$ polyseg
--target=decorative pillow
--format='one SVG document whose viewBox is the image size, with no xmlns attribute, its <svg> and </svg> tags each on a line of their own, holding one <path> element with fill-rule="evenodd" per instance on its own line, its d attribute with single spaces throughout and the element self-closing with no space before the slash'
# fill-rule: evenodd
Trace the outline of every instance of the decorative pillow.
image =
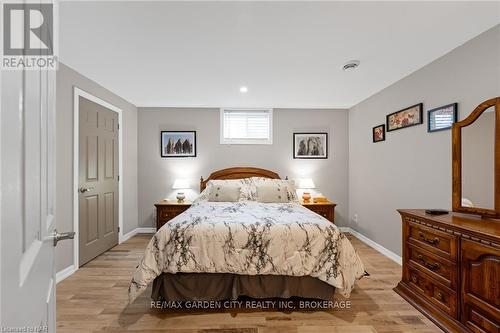
<svg viewBox="0 0 500 333">
<path fill-rule="evenodd" d="M 236 202 L 240 200 L 241 192 L 241 187 L 232 185 L 212 185 L 208 197 L 208 201 L 215 202 Z"/>
<path fill-rule="evenodd" d="M 261 177 L 250 177 L 251 183 L 250 190 L 251 197 L 257 200 L 257 194 L 256 187 L 264 185 L 282 185 L 286 187 L 286 190 L 288 202 L 300 202 L 297 195 L 297 191 L 295 187 L 294 181 L 291 180 L 273 179 Z"/>
<path fill-rule="evenodd" d="M 208 201 L 208 196 L 210 192 L 210 188 L 208 187 L 206 187 L 198 196 L 193 202 L 194 203 L 202 202 L 207 201 Z"/>
<path fill-rule="evenodd" d="M 257 196 L 256 201 L 264 203 L 286 203 L 290 201 L 288 198 L 287 189 L 286 185 L 282 184 L 268 184 L 264 185 L 256 185 L 256 192 Z"/>
<path fill-rule="evenodd" d="M 207 182 L 205 190 L 202 191 L 196 201 L 197 202 L 205 201 L 209 201 L 209 196 L 211 192 L 213 186 L 218 185 L 223 186 L 227 186 L 240 187 L 240 195 L 238 201 L 244 201 L 253 200 L 250 191 L 250 180 L 247 178 L 244 179 L 217 180 L 211 180 Z"/>
</svg>

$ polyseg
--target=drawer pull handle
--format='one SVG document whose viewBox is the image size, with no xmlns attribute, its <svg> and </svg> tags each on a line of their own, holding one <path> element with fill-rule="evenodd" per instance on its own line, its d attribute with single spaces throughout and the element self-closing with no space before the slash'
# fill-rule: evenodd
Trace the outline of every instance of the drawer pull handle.
<svg viewBox="0 0 500 333">
<path fill-rule="evenodd" d="M 431 239 L 432 238 L 426 238 L 424 234 L 421 231 L 418 236 L 424 241 L 432 245 L 434 245 L 438 244 L 440 240 L 436 237 Z"/>
<path fill-rule="evenodd" d="M 413 283 L 417 283 L 418 279 L 416 276 L 412 276 L 411 279 Z"/>
<path fill-rule="evenodd" d="M 418 255 L 417 258 L 421 261 L 423 265 L 429 269 L 434 271 L 440 268 L 440 264 L 438 263 L 431 263 L 425 260 L 422 255 Z"/>
<path fill-rule="evenodd" d="M 442 293 L 441 292 L 437 292 L 436 297 L 439 301 L 443 301 L 444 297 Z"/>
</svg>

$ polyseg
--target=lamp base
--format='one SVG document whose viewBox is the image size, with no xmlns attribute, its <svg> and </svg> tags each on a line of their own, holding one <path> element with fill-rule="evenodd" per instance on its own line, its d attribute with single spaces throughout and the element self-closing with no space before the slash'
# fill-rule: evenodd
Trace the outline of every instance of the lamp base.
<svg viewBox="0 0 500 333">
<path fill-rule="evenodd" d="M 185 198 L 185 196 L 184 192 L 178 192 L 176 197 L 177 199 L 177 203 L 183 203 Z"/>
</svg>

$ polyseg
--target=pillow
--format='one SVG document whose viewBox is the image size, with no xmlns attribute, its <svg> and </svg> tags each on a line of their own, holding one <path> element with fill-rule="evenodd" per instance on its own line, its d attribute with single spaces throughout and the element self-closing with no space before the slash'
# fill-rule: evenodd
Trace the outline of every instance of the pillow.
<svg viewBox="0 0 500 333">
<path fill-rule="evenodd" d="M 251 183 L 251 195 L 255 201 L 257 197 L 256 188 L 257 186 L 268 185 L 282 185 L 286 187 L 286 190 L 288 202 L 299 202 L 294 182 L 295 181 L 278 179 L 273 179 L 261 177 L 250 177 Z"/>
<path fill-rule="evenodd" d="M 287 191 L 287 188 L 285 184 L 267 184 L 263 185 L 256 185 L 256 192 L 257 196 L 256 201 L 264 203 L 285 203 L 289 202 Z"/>
<path fill-rule="evenodd" d="M 213 186 L 217 185 L 224 186 L 231 186 L 240 187 L 240 195 L 238 201 L 245 201 L 252 200 L 250 189 L 250 181 L 247 177 L 246 179 L 240 179 L 218 180 L 210 180 L 207 182 L 206 187 L 200 194 L 196 200 L 196 202 L 209 201 L 209 196 L 211 192 Z"/>
<path fill-rule="evenodd" d="M 208 201 L 215 202 L 236 202 L 240 200 L 241 187 L 232 185 L 213 185 L 210 190 L 208 197 Z"/>
</svg>

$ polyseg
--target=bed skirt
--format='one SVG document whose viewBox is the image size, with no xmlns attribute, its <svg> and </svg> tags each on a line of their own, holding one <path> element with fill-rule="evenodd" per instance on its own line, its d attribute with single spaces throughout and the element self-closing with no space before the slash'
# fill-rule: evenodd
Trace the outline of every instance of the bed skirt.
<svg viewBox="0 0 500 333">
<path fill-rule="evenodd" d="M 235 300 L 242 296 L 261 299 L 266 298 L 283 298 L 298 297 L 310 299 L 317 299 L 330 301 L 334 298 L 335 287 L 328 284 L 316 278 L 308 276 L 297 277 L 293 276 L 269 275 L 257 275 L 253 276 L 233 274 L 215 273 L 181 273 L 175 274 L 163 273 L 153 281 L 151 298 L 155 301 L 186 301 L 201 300 L 208 301 Z"/>
</svg>

